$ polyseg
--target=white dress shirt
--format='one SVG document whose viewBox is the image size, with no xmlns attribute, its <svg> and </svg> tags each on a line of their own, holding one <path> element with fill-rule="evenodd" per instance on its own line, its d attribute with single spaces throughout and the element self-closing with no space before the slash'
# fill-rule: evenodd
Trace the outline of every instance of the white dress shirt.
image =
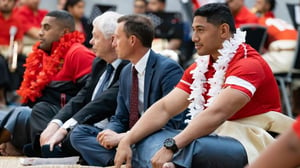
<svg viewBox="0 0 300 168">
<path fill-rule="evenodd" d="M 144 112 L 144 88 L 145 74 L 146 68 L 150 53 L 150 50 L 148 50 L 144 56 L 134 65 L 138 73 L 138 84 L 139 92 L 138 90 L 139 98 L 139 112 L 141 116 Z"/>
</svg>

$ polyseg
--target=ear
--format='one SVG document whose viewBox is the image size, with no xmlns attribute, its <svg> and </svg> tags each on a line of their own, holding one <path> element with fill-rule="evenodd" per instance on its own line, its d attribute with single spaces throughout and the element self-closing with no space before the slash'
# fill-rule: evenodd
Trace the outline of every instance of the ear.
<svg viewBox="0 0 300 168">
<path fill-rule="evenodd" d="M 228 39 L 226 38 L 230 37 L 230 28 L 228 24 L 226 23 L 224 23 L 219 26 L 220 37 L 223 39 Z"/>
<path fill-rule="evenodd" d="M 113 34 L 111 37 L 111 45 L 114 46 L 116 38 Z"/>
<path fill-rule="evenodd" d="M 129 40 L 130 45 L 133 46 L 135 45 L 137 41 L 137 37 L 135 35 L 131 35 L 128 40 Z"/>
</svg>

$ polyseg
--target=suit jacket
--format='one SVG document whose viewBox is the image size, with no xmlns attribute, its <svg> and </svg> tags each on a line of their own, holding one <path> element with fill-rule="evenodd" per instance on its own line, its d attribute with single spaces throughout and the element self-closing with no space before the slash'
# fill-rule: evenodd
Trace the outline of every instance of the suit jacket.
<svg viewBox="0 0 300 168">
<path fill-rule="evenodd" d="M 151 51 L 149 57 L 146 67 L 145 75 L 144 96 L 144 112 L 148 108 L 154 103 L 161 98 L 167 94 L 172 90 L 182 77 L 183 71 L 179 64 L 172 60 L 168 58 L 155 53 L 156 52 Z M 120 87 L 118 95 L 117 103 L 117 107 L 116 114 L 112 116 L 110 121 L 106 128 L 114 131 L 119 133 L 129 131 L 129 118 L 130 100 L 131 82 L 132 76 L 131 70 L 132 64 L 130 63 L 122 70 L 120 78 Z M 170 120 L 167 125 L 175 129 L 182 128 L 185 117 L 185 113 L 181 113 Z"/>
<path fill-rule="evenodd" d="M 117 95 L 119 87 L 119 82 L 118 82 L 121 70 L 129 61 L 122 61 L 116 70 L 115 74 L 111 83 L 106 90 L 101 93 L 101 95 L 96 98 L 92 101 L 91 100 L 94 90 L 101 76 L 104 72 L 106 68 L 106 62 L 97 57 L 94 61 L 92 67 L 92 72 L 84 88 L 81 89 L 78 94 L 69 101 L 57 114 L 53 119 L 58 119 L 64 122 L 69 119 L 73 118 L 80 124 L 84 123 L 91 124 L 95 123 L 113 115 L 115 112 L 117 104 Z"/>
</svg>

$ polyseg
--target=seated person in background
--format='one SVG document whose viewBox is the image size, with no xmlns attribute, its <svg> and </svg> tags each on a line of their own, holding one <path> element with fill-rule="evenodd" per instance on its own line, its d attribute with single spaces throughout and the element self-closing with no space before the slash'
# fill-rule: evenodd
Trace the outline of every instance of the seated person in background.
<svg viewBox="0 0 300 168">
<path fill-rule="evenodd" d="M 92 30 L 92 26 L 88 21 L 88 20 L 84 15 L 84 10 L 85 4 L 84 0 L 66 0 L 66 1 L 65 5 L 63 9 L 67 11 L 74 17 L 75 23 L 75 28 L 76 30 L 85 34 L 85 39 L 86 37 L 84 44 L 86 47 L 91 48 L 91 44 L 88 42 L 91 40 L 92 34 L 91 35 Z"/>
<path fill-rule="evenodd" d="M 123 61 L 117 58 L 116 52 L 112 45 L 113 39 L 113 34 L 117 25 L 117 20 L 121 15 L 114 12 L 107 12 L 95 18 L 93 22 L 93 37 L 90 42 L 93 46 L 93 49 L 98 57 L 94 61 L 91 74 L 85 87 L 62 108 L 53 118 L 41 135 L 40 140 L 40 144 L 42 147 L 42 157 L 58 157 L 62 156 L 79 155 L 70 145 L 68 132 L 78 124 L 88 124 L 93 125 L 97 122 L 96 126 L 102 128 L 105 126 L 109 119 L 115 112 L 117 104 L 117 96 L 119 83 L 118 83 L 121 70 L 129 61 Z M 108 70 L 112 65 L 113 67 L 113 71 Z M 106 78 L 110 73 L 111 75 Z M 58 144 L 62 144 L 59 147 Z"/>
<path fill-rule="evenodd" d="M 244 4 L 244 0 L 226 0 L 226 4 L 227 4 L 234 18 L 235 23 L 235 27 L 238 28 L 242 25 L 245 24 L 258 23 L 258 18 L 251 12 L 250 11 Z"/>
<path fill-rule="evenodd" d="M 117 146 L 119 142 L 126 134 L 145 111 L 149 107 L 159 99 L 167 94 L 175 85 L 179 80 L 182 75 L 183 70 L 177 63 L 170 59 L 157 54 L 151 50 L 151 46 L 154 33 L 154 28 L 149 18 L 142 15 L 127 15 L 119 18 L 115 34 L 113 45 L 120 59 L 130 60 L 130 63 L 121 71 L 120 79 L 119 94 L 118 92 L 116 114 L 112 116 L 107 126 L 103 128 L 99 128 L 87 125 L 79 125 L 74 128 L 70 136 L 72 146 L 80 153 L 85 161 L 90 165 L 105 166 L 112 165 Z M 184 115 L 180 114 L 170 120 L 166 126 L 174 129 L 183 127 Z M 155 117 L 161 117 L 159 115 Z M 156 120 L 154 117 L 152 120 Z"/>
<path fill-rule="evenodd" d="M 272 12 L 276 6 L 276 0 L 256 0 L 255 6 L 256 12 L 259 16 L 259 24 L 267 27 L 267 31 L 268 35 L 266 47 L 266 52 L 263 56 L 264 58 L 270 66 L 273 72 L 274 73 L 287 72 L 291 67 L 294 59 L 297 40 L 297 32 L 292 25 L 288 23 L 281 19 L 275 17 L 274 13 Z"/>
<path fill-rule="evenodd" d="M 6 107 L 7 103 L 11 103 L 6 101 L 6 95 L 7 91 L 12 91 L 16 90 L 19 86 L 21 82 L 24 71 L 24 67 L 22 66 L 25 62 L 25 56 L 21 55 L 23 46 L 22 48 L 23 33 L 22 24 L 16 16 L 15 12 L 14 7 L 16 3 L 16 0 L 5 0 L 7 1 L 0 0 L 0 23 L 1 27 L 0 36 L 0 75 L 1 73 L 0 82 L 0 109 Z M 18 56 L 17 67 L 14 69 L 12 69 L 12 60 L 13 50 L 12 45 L 15 40 L 17 42 L 17 46 L 18 52 L 17 50 Z"/>
<path fill-rule="evenodd" d="M 278 137 L 276 141 L 268 146 L 266 150 L 262 152 L 260 156 L 252 163 L 246 168 L 295 168 L 300 166 L 300 159 L 299 161 L 300 155 L 300 117 L 298 117 L 289 130 Z"/>
<path fill-rule="evenodd" d="M 165 168 L 176 167 L 212 167 L 241 168 L 258 156 L 260 151 L 266 147 L 273 139 L 267 130 L 280 132 L 289 126 L 293 120 L 280 113 L 280 100 L 276 81 L 269 67 L 255 49 L 245 43 L 245 33 L 235 28 L 233 18 L 227 6 L 220 3 L 211 3 L 201 7 L 195 11 L 192 27 L 193 31 L 193 41 L 199 57 L 194 64 L 189 67 L 176 87 L 168 94 L 151 106 L 119 143 L 115 160 L 115 168 L 120 168 L 125 160 L 128 167 L 144 167 Z M 161 129 L 171 117 L 179 114 L 188 106 L 190 110 L 188 124 L 184 130 Z M 132 144 L 135 145 L 131 151 Z"/>
<path fill-rule="evenodd" d="M 168 42 L 164 47 L 163 45 L 162 49 L 179 50 L 182 42 L 183 36 L 183 28 L 181 24 L 181 27 L 176 25 L 176 29 L 174 30 L 173 31 L 166 40 L 168 40 Z M 148 12 L 162 13 L 165 12 L 166 4 L 166 0 L 149 0 L 148 3 Z M 161 34 L 166 34 L 166 32 L 161 32 Z M 152 21 L 155 23 L 155 20 Z M 163 17 L 162 19 L 164 19 Z"/>
<path fill-rule="evenodd" d="M 147 4 L 148 4 L 147 0 L 134 0 L 133 13 L 136 14 L 145 14 L 147 10 Z"/>
<path fill-rule="evenodd" d="M 31 142 L 39 144 L 39 135 L 44 129 L 55 114 L 85 85 L 87 77 L 91 71 L 91 66 L 95 56 L 92 52 L 82 45 L 84 38 L 83 34 L 75 30 L 75 25 L 73 17 L 67 12 L 63 11 L 52 11 L 45 16 L 41 23 L 42 27 L 39 33 L 40 41 L 35 44 L 31 52 L 26 60 L 25 68 L 24 79 L 17 93 L 22 97 L 23 106 L 13 109 L 1 120 L 0 139 L 0 144 L 9 143 L 15 146 L 18 150 L 22 150 L 24 145 Z M 26 106 L 32 107 L 32 115 L 30 119 L 31 109 Z M 27 150 L 32 148 L 29 144 Z"/>
<path fill-rule="evenodd" d="M 41 22 L 44 17 L 48 12 L 49 11 L 45 10 L 39 9 L 40 0 L 23 0 L 21 6 L 16 9 L 16 14 L 21 23 L 25 34 L 24 39 L 23 41 L 24 45 L 23 53 L 27 55 L 29 53 L 33 50 L 31 50 L 32 47 L 39 38 L 39 34 L 38 34 L 41 27 Z"/>
<path fill-rule="evenodd" d="M 288 72 L 293 65 L 294 61 L 297 44 L 298 33 L 292 25 L 279 18 L 275 18 L 273 11 L 276 6 L 276 0 L 257 0 L 254 7 L 256 14 L 260 16 L 259 19 L 259 24 L 267 27 L 267 31 L 268 35 L 267 40 L 265 47 L 266 48 L 265 52 L 262 56 L 270 66 L 273 73 L 283 73 Z M 293 95 L 293 113 L 296 115 L 300 114 L 300 103 L 299 105 L 300 91 L 298 84 L 298 88 L 294 88 Z"/>
</svg>

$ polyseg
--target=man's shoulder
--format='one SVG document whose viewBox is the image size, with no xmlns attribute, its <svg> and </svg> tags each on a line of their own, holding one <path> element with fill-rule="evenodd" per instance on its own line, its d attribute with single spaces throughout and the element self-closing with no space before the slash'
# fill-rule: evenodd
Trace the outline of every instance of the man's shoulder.
<svg viewBox="0 0 300 168">
<path fill-rule="evenodd" d="M 151 58 L 153 63 L 154 62 L 158 64 L 156 65 L 163 66 L 169 66 L 171 65 L 180 67 L 180 65 L 175 61 L 171 59 L 166 56 L 160 54 L 153 51 L 151 51 L 150 54 L 150 60 Z"/>
<path fill-rule="evenodd" d="M 235 56 L 231 62 L 230 63 L 228 69 L 229 72 L 234 71 L 244 71 L 247 73 L 252 72 L 265 71 L 268 66 L 267 64 L 260 54 L 248 44 L 244 44 L 245 46 L 245 48 L 243 46 L 240 47 L 237 52 Z M 247 54 L 245 56 L 245 49 Z"/>
</svg>

